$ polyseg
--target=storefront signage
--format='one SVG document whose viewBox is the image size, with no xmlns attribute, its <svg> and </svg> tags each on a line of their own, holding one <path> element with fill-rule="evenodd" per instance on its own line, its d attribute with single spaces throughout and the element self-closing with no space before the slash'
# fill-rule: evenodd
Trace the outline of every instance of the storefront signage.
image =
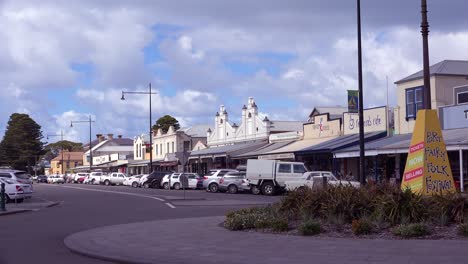
<svg viewBox="0 0 468 264">
<path fill-rule="evenodd" d="M 321 138 L 326 137 L 339 136 L 341 132 L 341 119 L 335 119 L 329 120 L 328 114 L 318 115 L 313 117 L 315 122 L 304 125 L 304 139 L 310 139 Z"/>
<path fill-rule="evenodd" d="M 414 192 L 426 195 L 430 195 L 450 192 L 454 192 L 455 188 L 451 169 L 437 114 L 436 110 L 420 110 L 418 113 L 409 150 L 401 187 L 403 189 L 409 188 Z"/>
<path fill-rule="evenodd" d="M 300 138 L 300 136 L 298 132 L 284 132 L 286 133 L 271 134 L 269 137 L 269 141 L 272 142 L 277 142 L 289 140 L 296 140 Z"/>
<path fill-rule="evenodd" d="M 295 157 L 293 153 L 284 153 L 282 154 L 276 154 L 266 155 L 258 156 L 258 159 L 269 160 L 277 160 L 290 159 L 294 159 Z"/>
<path fill-rule="evenodd" d="M 364 110 L 364 129 L 365 133 L 372 132 L 383 131 L 387 130 L 387 109 L 384 105 L 384 107 L 373 108 Z M 344 135 L 355 134 L 359 133 L 359 113 L 350 113 L 348 112 L 343 114 L 343 126 Z"/>
<path fill-rule="evenodd" d="M 110 155 L 105 155 L 101 156 L 93 157 L 93 165 L 97 165 L 111 161 L 110 160 Z"/>
</svg>

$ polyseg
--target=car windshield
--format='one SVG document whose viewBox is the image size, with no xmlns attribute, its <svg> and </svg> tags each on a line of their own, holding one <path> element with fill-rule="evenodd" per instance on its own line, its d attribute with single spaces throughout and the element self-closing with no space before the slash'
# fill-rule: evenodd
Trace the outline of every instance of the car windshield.
<svg viewBox="0 0 468 264">
<path fill-rule="evenodd" d="M 22 179 L 29 179 L 30 177 L 30 175 L 23 172 L 16 172 L 14 173 L 17 178 Z"/>
</svg>

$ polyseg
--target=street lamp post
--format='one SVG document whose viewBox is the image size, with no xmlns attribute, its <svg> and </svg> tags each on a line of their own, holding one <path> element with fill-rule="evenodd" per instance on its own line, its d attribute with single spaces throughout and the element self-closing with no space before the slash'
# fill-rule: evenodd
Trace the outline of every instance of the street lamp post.
<svg viewBox="0 0 468 264">
<path fill-rule="evenodd" d="M 77 121 L 71 121 L 70 126 L 71 127 L 73 127 L 73 124 L 76 123 L 89 123 L 89 150 L 90 154 L 89 167 L 89 171 L 91 174 L 92 170 L 93 157 L 92 154 L 92 123 L 96 121 L 92 121 L 91 116 L 90 114 L 89 116 L 89 120 Z"/>
<path fill-rule="evenodd" d="M 125 100 L 125 94 L 140 94 L 149 95 L 149 129 L 150 149 L 150 168 L 149 173 L 151 173 L 153 169 L 153 162 L 152 164 L 153 158 L 153 153 L 152 148 L 153 150 L 152 141 L 152 100 L 151 102 L 152 96 L 153 94 L 157 94 L 158 93 L 153 93 L 152 90 L 151 83 L 149 83 L 149 90 L 148 92 L 138 91 L 130 92 L 122 91 L 122 95 L 121 100 Z"/>
<path fill-rule="evenodd" d="M 64 165 L 63 161 L 64 163 L 63 154 L 64 149 L 63 146 L 63 131 L 62 129 L 60 134 L 49 134 L 47 135 L 47 139 L 49 139 L 49 137 L 55 137 L 60 136 L 61 138 L 61 146 L 62 144 L 61 149 L 61 173 L 63 176 L 64 172 Z"/>
<path fill-rule="evenodd" d="M 430 86 L 429 51 L 428 44 L 429 24 L 427 18 L 427 4 L 426 0 L 421 0 L 421 15 L 422 13 L 421 29 L 423 44 L 423 62 L 424 84 L 424 109 L 431 109 L 431 91 Z"/>
<path fill-rule="evenodd" d="M 361 36 L 361 13 L 360 0 L 357 0 L 357 24 L 358 56 L 358 78 L 359 90 L 358 94 L 359 98 L 358 108 L 359 116 L 359 139 L 360 147 L 359 170 L 359 177 L 361 184 L 366 184 L 365 165 L 365 156 L 364 133 L 364 126 L 363 103 L 363 90 L 362 67 L 362 59 Z"/>
</svg>

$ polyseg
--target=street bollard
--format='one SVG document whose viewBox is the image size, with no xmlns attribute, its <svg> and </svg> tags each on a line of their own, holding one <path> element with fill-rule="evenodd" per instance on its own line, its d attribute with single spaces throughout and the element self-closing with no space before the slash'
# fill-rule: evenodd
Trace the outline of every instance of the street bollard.
<svg viewBox="0 0 468 264">
<path fill-rule="evenodd" d="M 6 211 L 6 205 L 5 207 L 6 202 L 5 187 L 5 183 L 1 183 L 0 196 L 0 211 Z"/>
</svg>

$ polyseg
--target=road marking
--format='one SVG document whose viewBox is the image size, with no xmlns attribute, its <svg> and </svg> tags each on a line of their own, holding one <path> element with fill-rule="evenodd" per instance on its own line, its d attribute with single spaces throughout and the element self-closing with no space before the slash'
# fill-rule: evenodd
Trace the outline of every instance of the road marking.
<svg viewBox="0 0 468 264">
<path fill-rule="evenodd" d="M 121 194 L 126 195 L 139 197 L 146 198 L 154 199 L 159 201 L 164 202 L 165 200 L 161 198 L 153 196 L 138 194 L 125 192 L 113 191 L 104 190 L 90 189 L 79 187 L 65 186 L 61 186 L 59 187 L 66 188 L 77 189 L 81 190 L 90 191 L 100 192 L 109 193 Z M 165 204 L 169 206 L 169 207 L 174 208 L 176 208 L 171 205 L 168 205 L 168 203 Z"/>
<path fill-rule="evenodd" d="M 177 208 L 175 206 L 170 203 L 164 203 L 171 208 L 174 208 L 172 209 Z"/>
</svg>

